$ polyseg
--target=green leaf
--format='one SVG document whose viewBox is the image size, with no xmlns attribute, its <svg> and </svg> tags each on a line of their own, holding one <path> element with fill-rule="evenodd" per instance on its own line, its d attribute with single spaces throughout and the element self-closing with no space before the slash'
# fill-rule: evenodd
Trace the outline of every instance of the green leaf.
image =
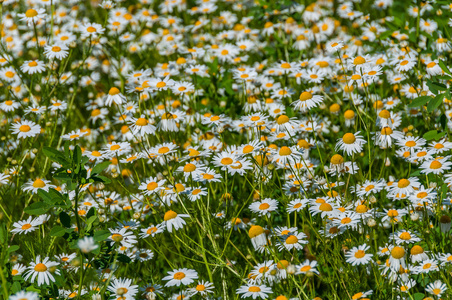
<svg viewBox="0 0 452 300">
<path fill-rule="evenodd" d="M 102 182 L 106 184 L 112 183 L 110 182 L 112 181 L 108 178 L 104 176 L 96 175 L 98 176 L 91 176 L 91 178 L 95 181 L 100 182 Z"/>
<path fill-rule="evenodd" d="M 386 31 L 381 34 L 380 34 L 379 38 L 382 40 L 386 39 L 392 35 L 393 31 L 389 30 Z"/>
<path fill-rule="evenodd" d="M 89 219 L 93 216 L 95 216 L 96 212 L 95 208 L 93 206 L 90 210 L 89 208 L 88 214 L 87 212 L 86 218 Z"/>
<path fill-rule="evenodd" d="M 442 94 L 438 94 L 434 99 L 430 100 L 427 106 L 427 111 L 430 112 L 434 111 L 437 108 L 442 104 L 445 94 L 443 92 Z"/>
<path fill-rule="evenodd" d="M 64 236 L 65 232 L 66 234 L 66 229 L 60 226 L 55 226 L 51 229 L 50 234 L 50 236 L 59 237 Z"/>
<path fill-rule="evenodd" d="M 43 147 L 43 153 L 50 159 L 57 162 L 62 165 L 67 167 L 70 163 L 64 156 L 63 154 L 55 149 L 48 147 Z"/>
<path fill-rule="evenodd" d="M 445 129 L 446 129 L 447 125 L 447 118 L 443 113 L 440 117 L 440 123 L 442 128 Z"/>
<path fill-rule="evenodd" d="M 18 250 L 20 247 L 17 245 L 13 245 L 8 248 L 8 253 L 11 253 Z"/>
<path fill-rule="evenodd" d="M 32 204 L 24 209 L 24 212 L 31 215 L 40 215 L 45 213 L 52 207 L 50 204 L 43 202 L 36 202 Z"/>
<path fill-rule="evenodd" d="M 445 135 L 448 133 L 445 131 L 438 133 L 435 138 L 435 140 L 439 140 L 440 139 Z"/>
<path fill-rule="evenodd" d="M 59 217 L 61 224 L 67 228 L 70 228 L 71 226 L 71 218 L 66 212 L 62 211 L 61 213 L 60 211 Z"/>
<path fill-rule="evenodd" d="M 106 230 L 99 230 L 101 231 L 96 231 L 93 236 L 95 241 L 97 241 L 97 242 L 106 240 L 111 234 L 110 231 Z"/>
<path fill-rule="evenodd" d="M 20 291 L 21 291 L 21 285 L 19 281 L 15 281 L 12 285 L 11 287 L 11 291 L 12 293 L 16 293 Z"/>
<path fill-rule="evenodd" d="M 424 296 L 426 296 L 422 293 L 416 293 L 413 295 L 413 299 L 416 300 L 420 300 L 424 299 Z"/>
<path fill-rule="evenodd" d="M 111 162 L 109 161 L 105 161 L 103 162 L 98 164 L 93 167 L 91 173 L 92 175 L 97 174 L 99 174 L 111 164 Z"/>
<path fill-rule="evenodd" d="M 409 177 L 413 177 L 418 176 L 421 174 L 419 169 L 418 171 L 414 171 L 416 172 L 411 173 Z"/>
<path fill-rule="evenodd" d="M 452 75 L 452 74 L 444 62 L 445 61 L 439 60 L 439 65 L 444 72 L 450 75 Z"/>
<path fill-rule="evenodd" d="M 436 130 L 433 130 L 429 131 L 423 135 L 423 138 L 427 140 L 431 140 L 435 139 L 437 135 L 437 131 Z"/>
<path fill-rule="evenodd" d="M 64 181 L 66 180 L 70 180 L 72 179 L 70 175 L 71 174 L 63 173 L 58 173 L 60 174 L 56 174 L 52 177 L 55 179 Z"/>
<path fill-rule="evenodd" d="M 37 193 L 43 201 L 51 205 L 54 202 L 49 192 L 45 191 L 45 190 L 40 188 Z"/>
<path fill-rule="evenodd" d="M 433 99 L 429 96 L 422 96 L 417 98 L 416 98 L 407 106 L 410 108 L 422 106 L 426 104 L 430 99 Z"/>
<path fill-rule="evenodd" d="M 126 255 L 122 254 L 118 254 L 117 260 L 124 263 L 130 263 L 131 261 L 130 257 L 129 257 Z"/>
</svg>

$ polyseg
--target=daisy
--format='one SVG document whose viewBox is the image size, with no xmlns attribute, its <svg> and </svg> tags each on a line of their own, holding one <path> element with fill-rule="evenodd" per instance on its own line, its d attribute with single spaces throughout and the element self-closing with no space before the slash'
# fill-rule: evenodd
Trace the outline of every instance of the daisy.
<svg viewBox="0 0 452 300">
<path fill-rule="evenodd" d="M 140 235 L 141 238 L 146 238 L 150 236 L 153 237 L 159 233 L 162 233 L 164 230 L 164 225 L 160 224 L 156 225 L 151 224 L 145 228 L 142 228 L 141 231 L 142 232 Z"/>
<path fill-rule="evenodd" d="M 20 107 L 20 103 L 16 101 L 12 100 L 6 100 L 0 104 L 0 109 L 4 111 L 5 112 L 11 112 L 15 110 Z"/>
<path fill-rule="evenodd" d="M 401 230 L 400 230 L 396 232 L 392 234 L 391 234 L 389 238 L 395 240 L 396 244 L 398 245 L 403 244 L 407 244 L 419 242 L 421 241 L 421 239 L 417 237 L 417 235 L 409 231 Z"/>
<path fill-rule="evenodd" d="M 82 239 L 78 240 L 77 245 L 78 248 L 84 253 L 89 253 L 99 247 L 96 243 L 93 237 L 85 237 Z"/>
<path fill-rule="evenodd" d="M 138 285 L 132 285 L 132 279 L 123 278 L 125 279 L 117 278 L 113 278 L 110 284 L 107 289 L 111 292 L 115 299 L 130 300 L 136 299 L 135 298 L 135 296 L 138 292 Z"/>
<path fill-rule="evenodd" d="M 37 60 L 28 60 L 30 61 L 25 61 L 20 67 L 22 72 L 30 74 L 39 73 L 43 73 L 41 72 L 45 71 L 45 66 L 44 62 Z"/>
<path fill-rule="evenodd" d="M 32 180 L 27 181 L 22 187 L 23 191 L 30 191 L 34 194 L 36 194 L 37 193 L 39 189 L 43 189 L 48 192 L 50 188 L 56 188 L 56 186 L 51 184 L 49 180 L 47 180 L 40 178 L 36 178 L 34 181 Z"/>
<path fill-rule="evenodd" d="M 67 57 L 69 48 L 66 45 L 62 44 L 55 44 L 53 45 L 48 45 L 43 48 L 45 49 L 44 53 L 48 59 L 55 59 L 62 60 L 62 59 Z"/>
<path fill-rule="evenodd" d="M 11 124 L 11 130 L 13 134 L 17 134 L 17 136 L 20 140 L 20 138 L 34 137 L 41 133 L 41 126 L 31 121 L 25 120 Z"/>
<path fill-rule="evenodd" d="M 108 240 L 114 243 L 120 243 L 122 247 L 123 246 L 128 248 L 133 247 L 133 245 L 137 243 L 137 240 L 135 234 L 127 229 L 128 228 L 123 228 L 119 229 L 109 229 L 109 230 L 111 234 L 109 238 L 106 240 Z"/>
<path fill-rule="evenodd" d="M 191 288 L 190 291 L 192 295 L 199 294 L 202 296 L 206 296 L 206 295 L 214 292 L 214 287 L 213 283 L 207 281 L 201 280 L 200 282 L 199 280 L 195 287 Z"/>
<path fill-rule="evenodd" d="M 314 260 L 311 261 L 307 259 L 302 263 L 300 264 L 295 266 L 296 270 L 295 275 L 304 274 L 308 273 L 306 272 L 311 272 L 317 274 L 319 274 L 319 271 L 314 268 L 317 266 L 317 262 L 318 261 Z"/>
<path fill-rule="evenodd" d="M 106 100 L 105 105 L 110 106 L 114 103 L 118 105 L 121 105 L 125 100 L 126 102 L 126 97 L 122 94 L 121 93 L 119 89 L 115 87 L 111 87 L 109 91 Z"/>
<path fill-rule="evenodd" d="M 307 236 L 303 233 L 302 232 L 296 233 L 296 232 L 293 234 L 289 234 L 282 237 L 278 243 L 278 247 L 281 252 L 284 249 L 288 249 L 286 250 L 291 251 L 292 249 L 301 250 L 303 249 L 303 245 L 308 243 L 308 241 L 304 240 Z"/>
<path fill-rule="evenodd" d="M 152 125 L 150 121 L 146 119 L 144 115 L 142 115 L 138 118 L 130 118 L 129 121 L 130 127 L 132 131 L 135 135 L 144 136 L 147 134 L 154 134 L 156 130 L 156 127 Z"/>
<path fill-rule="evenodd" d="M 194 270 L 192 269 L 183 268 L 179 269 L 174 269 L 173 271 L 169 271 L 168 273 L 169 275 L 161 279 L 168 282 L 165 285 L 165 287 L 168 287 L 184 285 L 188 285 L 194 282 L 195 279 L 198 279 L 198 273 Z"/>
<path fill-rule="evenodd" d="M 429 259 L 429 258 L 422 247 L 418 245 L 414 245 L 411 249 L 410 251 L 411 257 L 411 261 L 414 263 L 423 261 Z"/>
<path fill-rule="evenodd" d="M 35 292 L 20 291 L 15 294 L 11 295 L 9 298 L 9 300 L 39 300 L 39 294 Z"/>
<path fill-rule="evenodd" d="M 187 218 L 191 217 L 187 214 L 178 214 L 172 210 L 168 210 L 165 214 L 164 216 L 164 220 L 163 224 L 164 224 L 166 228 L 170 233 L 174 230 L 178 230 L 182 228 L 186 223 L 184 219 L 182 218 Z"/>
<path fill-rule="evenodd" d="M 447 286 L 439 280 L 435 280 L 433 283 L 429 283 L 426 287 L 425 291 L 436 296 L 439 298 L 440 298 L 443 293 L 447 290 Z"/>
<path fill-rule="evenodd" d="M 31 27 L 34 23 L 35 24 L 42 19 L 45 19 L 46 16 L 45 9 L 41 8 L 37 10 L 33 9 L 29 9 L 24 13 L 18 14 L 18 15 L 21 19 L 21 21 L 27 21 L 27 25 Z"/>
<path fill-rule="evenodd" d="M 266 286 L 267 285 L 254 285 L 250 283 L 247 284 L 242 286 L 237 289 L 236 291 L 238 294 L 242 294 L 240 298 L 246 298 L 251 297 L 254 299 L 260 298 L 263 299 L 267 299 L 269 295 L 269 294 L 273 293 L 271 288 Z"/>
<path fill-rule="evenodd" d="M 397 184 L 392 185 L 389 189 L 389 194 L 387 195 L 392 196 L 398 198 L 404 198 L 408 195 L 413 193 L 414 192 L 414 188 L 417 188 L 416 189 L 420 187 L 420 183 L 418 178 L 416 177 L 411 177 L 407 179 L 400 179 L 397 183 Z"/>
<path fill-rule="evenodd" d="M 323 97 L 319 95 L 314 95 L 309 91 L 305 91 L 300 94 L 299 98 L 300 99 L 295 101 L 290 105 L 293 105 L 295 109 L 299 110 L 302 112 L 306 112 L 315 107 L 316 107 L 323 102 Z"/>
<path fill-rule="evenodd" d="M 444 137 L 443 139 L 437 142 L 434 141 L 432 142 L 428 145 L 428 149 L 434 151 L 434 153 L 439 154 L 443 152 L 448 151 L 452 149 L 452 142 L 447 141 L 446 137 L 445 139 Z"/>
<path fill-rule="evenodd" d="M 428 259 L 423 261 L 422 261 L 419 266 L 415 267 L 413 271 L 414 274 L 418 274 L 427 273 L 434 271 L 438 271 L 439 270 L 437 262 L 435 259 Z"/>
<path fill-rule="evenodd" d="M 157 126 L 159 128 L 164 131 L 168 131 L 173 132 L 179 131 L 179 126 L 180 122 L 184 119 L 185 115 L 186 114 L 180 111 L 173 111 L 171 112 L 167 112 L 162 114 L 161 119 Z"/>
<path fill-rule="evenodd" d="M 250 205 L 249 204 L 249 209 L 254 212 L 260 214 L 258 215 L 264 216 L 264 215 L 268 217 L 272 214 L 271 213 L 277 210 L 278 205 L 276 200 L 269 198 L 267 198 L 260 201 L 255 202 Z"/>
<path fill-rule="evenodd" d="M 95 38 L 104 33 L 105 29 L 99 24 L 95 23 L 87 23 L 85 24 L 80 26 L 79 30 L 81 33 L 82 37 L 89 38 L 87 37 L 94 38 Z"/>
<path fill-rule="evenodd" d="M 59 264 L 56 262 L 49 261 L 49 258 L 47 257 L 42 260 L 41 259 L 40 255 L 38 255 L 35 261 L 30 263 L 30 265 L 25 273 L 24 278 L 26 280 L 30 279 L 31 283 L 35 282 L 36 277 L 37 279 L 37 285 L 41 285 L 45 284 L 50 285 L 51 282 L 55 282 L 55 278 L 53 277 L 52 273 L 60 274 L 59 270 L 54 268 Z M 54 270 L 52 272 L 49 270 Z"/>
<path fill-rule="evenodd" d="M 77 140 L 87 134 L 89 132 L 83 132 L 79 129 L 78 129 L 61 136 L 64 140 L 69 140 L 74 141 L 72 140 Z"/>
<path fill-rule="evenodd" d="M 367 142 L 359 135 L 360 131 L 359 131 L 354 134 L 352 133 L 347 133 L 341 138 L 343 139 L 339 139 L 337 144 L 336 145 L 336 151 L 339 149 L 345 152 L 349 155 L 350 155 L 361 152 L 362 150 L 362 146 Z"/>
<path fill-rule="evenodd" d="M 364 244 L 357 247 L 354 247 L 349 251 L 345 254 L 346 260 L 346 262 L 351 263 L 353 267 L 354 266 L 359 265 L 365 265 L 369 263 L 372 259 L 372 254 L 367 253 L 365 252 L 371 248 L 365 244 Z"/>
<path fill-rule="evenodd" d="M 297 212 L 299 212 L 304 209 L 309 201 L 308 199 L 296 199 L 291 201 L 287 204 L 287 208 L 286 209 L 288 213 Z"/>
<path fill-rule="evenodd" d="M 432 173 L 436 175 L 442 174 L 443 173 L 448 170 L 449 170 L 452 165 L 452 163 L 448 161 L 448 157 L 445 157 L 441 158 L 437 158 L 433 160 L 428 160 L 422 163 L 420 167 L 422 173 L 428 174 Z"/>
<path fill-rule="evenodd" d="M 26 220 L 20 221 L 13 223 L 13 227 L 15 228 L 10 231 L 13 233 L 17 233 L 22 234 L 22 233 L 26 234 L 33 231 L 37 229 L 37 225 L 38 227 L 40 225 L 39 221 L 35 219 L 33 220 L 31 216 Z"/>
<path fill-rule="evenodd" d="M 391 250 L 390 254 L 389 263 L 391 269 L 397 272 L 399 271 L 401 266 L 405 268 L 406 266 L 404 258 L 405 258 L 405 249 L 399 246 L 394 246 Z"/>
<path fill-rule="evenodd" d="M 150 90 L 163 91 L 174 86 L 175 82 L 174 80 L 170 79 L 169 75 L 164 78 L 154 78 L 148 81 L 149 88 Z"/>
<path fill-rule="evenodd" d="M 130 153 L 131 149 L 130 143 L 126 142 L 118 142 L 120 143 L 115 142 L 111 142 L 103 148 L 104 150 L 100 152 L 106 157 L 110 158 L 115 156 Z"/>
<path fill-rule="evenodd" d="M 12 276 L 16 276 L 24 274 L 22 273 L 28 268 L 24 265 L 19 263 L 17 263 L 12 267 L 11 274 Z"/>
<path fill-rule="evenodd" d="M 267 239 L 266 234 L 262 226 L 256 225 L 252 225 L 248 233 L 248 234 L 255 249 L 257 249 L 262 246 L 267 245 Z M 241 219 L 235 219 L 235 223 L 239 220 Z M 238 223 L 241 224 L 242 222 Z"/>
</svg>

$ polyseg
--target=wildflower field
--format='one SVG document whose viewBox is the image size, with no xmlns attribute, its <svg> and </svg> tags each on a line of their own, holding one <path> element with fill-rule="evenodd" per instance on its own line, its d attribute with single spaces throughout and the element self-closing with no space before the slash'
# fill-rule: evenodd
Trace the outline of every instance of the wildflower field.
<svg viewBox="0 0 452 300">
<path fill-rule="evenodd" d="M 156 299 L 339 299 L 452 299 L 452 155 L 452 37 L 452 5 L 449 0 L 321 0 L 317 1 L 261 0 L 0 0 L 0 300 L 75 299 L 109 300 Z"/>
</svg>

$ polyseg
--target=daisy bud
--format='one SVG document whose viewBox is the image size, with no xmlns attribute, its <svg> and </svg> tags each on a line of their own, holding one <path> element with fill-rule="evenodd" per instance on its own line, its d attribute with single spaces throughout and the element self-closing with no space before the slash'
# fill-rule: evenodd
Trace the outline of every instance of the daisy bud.
<svg viewBox="0 0 452 300">
<path fill-rule="evenodd" d="M 267 166 L 268 170 L 272 170 L 276 167 L 272 164 L 270 164 Z"/>
<path fill-rule="evenodd" d="M 362 227 L 359 227 L 358 230 L 359 234 L 363 234 L 364 231 Z"/>
<path fill-rule="evenodd" d="M 340 129 L 340 127 L 336 125 L 332 126 L 332 129 L 334 133 L 338 133 Z"/>
<path fill-rule="evenodd" d="M 99 222 L 103 223 L 104 221 L 105 223 L 105 218 L 103 217 L 99 217 Z"/>
<path fill-rule="evenodd" d="M 391 164 L 391 162 L 389 158 L 387 157 L 385 162 L 385 166 L 389 167 Z"/>
<path fill-rule="evenodd" d="M 307 277 L 313 277 L 315 275 L 314 272 L 310 271 L 307 271 L 306 274 Z"/>
<path fill-rule="evenodd" d="M 411 214 L 410 217 L 412 221 L 417 221 L 419 218 L 419 214 L 416 212 L 415 212 Z"/>
<path fill-rule="evenodd" d="M 133 218 L 135 219 L 139 219 L 141 217 L 141 213 L 137 212 L 133 214 Z"/>
<path fill-rule="evenodd" d="M 92 296 L 92 300 L 101 300 L 102 298 L 100 294 L 95 294 Z"/>
<path fill-rule="evenodd" d="M 387 229 L 391 227 L 391 223 L 387 220 L 386 219 L 383 223 L 383 227 Z"/>
<path fill-rule="evenodd" d="M 17 164 L 17 160 L 13 160 L 10 162 L 14 165 Z"/>
<path fill-rule="evenodd" d="M 29 170 L 29 172 L 34 172 L 35 170 L 34 166 L 33 168 L 32 166 Z"/>
<path fill-rule="evenodd" d="M 153 292 L 148 292 L 145 297 L 147 300 L 155 300 L 156 298 L 156 294 Z"/>
<path fill-rule="evenodd" d="M 367 225 L 370 227 L 372 227 L 376 226 L 376 222 L 375 219 L 371 218 L 370 217 L 367 221 Z"/>
<path fill-rule="evenodd" d="M 101 208 L 98 209 L 98 214 L 104 214 L 104 210 Z"/>
<path fill-rule="evenodd" d="M 296 267 L 294 265 L 290 264 L 287 268 L 287 273 L 292 275 L 295 274 L 296 270 Z"/>
<path fill-rule="evenodd" d="M 69 45 L 70 48 L 75 48 L 77 45 L 78 44 L 74 41 L 72 41 Z"/>
<path fill-rule="evenodd" d="M 226 107 L 226 101 L 221 101 L 220 103 L 220 107 Z"/>
<path fill-rule="evenodd" d="M 433 189 L 437 187 L 437 183 L 435 182 L 430 182 L 429 184 L 429 188 L 433 188 Z"/>
<path fill-rule="evenodd" d="M 375 204 L 377 201 L 376 197 L 373 195 L 372 194 L 369 198 L 369 202 L 372 204 Z"/>
</svg>

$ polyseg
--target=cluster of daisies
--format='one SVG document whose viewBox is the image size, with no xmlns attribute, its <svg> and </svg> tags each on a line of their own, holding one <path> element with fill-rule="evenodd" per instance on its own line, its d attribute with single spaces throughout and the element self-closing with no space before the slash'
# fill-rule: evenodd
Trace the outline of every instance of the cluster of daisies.
<svg viewBox="0 0 452 300">
<path fill-rule="evenodd" d="M 7 257 L 0 279 L 0 295 L 10 300 L 65 299 L 273 299 L 447 299 L 451 292 L 452 249 L 450 244 L 452 185 L 452 130 L 451 64 L 452 6 L 442 1 L 315 1 L 310 5 L 246 0 L 175 0 L 91 1 L 3 0 L 1 4 L 0 87 L 0 219 L 7 230 L 0 229 L 0 257 Z M 53 173 L 63 166 L 44 155 L 43 146 L 67 152 L 79 144 L 86 161 L 86 180 L 75 188 Z M 103 183 L 89 179 L 95 165 L 104 164 Z M 48 208 L 41 203 L 59 194 L 68 204 Z"/>
</svg>

